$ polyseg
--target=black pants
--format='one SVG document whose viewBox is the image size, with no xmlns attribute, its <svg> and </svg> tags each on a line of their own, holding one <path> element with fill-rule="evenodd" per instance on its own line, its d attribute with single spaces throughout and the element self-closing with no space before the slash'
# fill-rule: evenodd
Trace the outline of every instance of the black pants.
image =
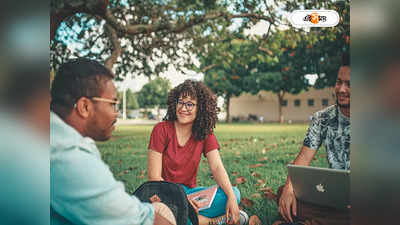
<svg viewBox="0 0 400 225">
<path fill-rule="evenodd" d="M 316 225 L 350 225 L 350 210 L 346 209 L 342 210 L 329 207 L 325 207 L 312 204 L 303 202 L 298 199 L 296 203 L 297 209 L 297 217 L 292 215 L 295 221 L 307 221 L 307 224 Z M 283 190 L 284 184 L 278 189 L 278 193 L 277 203 L 279 206 L 279 200 L 281 196 Z"/>
</svg>

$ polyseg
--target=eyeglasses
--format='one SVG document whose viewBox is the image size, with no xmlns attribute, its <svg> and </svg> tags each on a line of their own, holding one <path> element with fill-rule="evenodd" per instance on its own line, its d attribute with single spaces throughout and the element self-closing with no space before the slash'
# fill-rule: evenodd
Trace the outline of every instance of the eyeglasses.
<svg viewBox="0 0 400 225">
<path fill-rule="evenodd" d="M 113 107 L 114 111 L 116 111 L 116 113 L 119 109 L 119 104 L 121 103 L 117 100 L 108 99 L 99 97 L 92 97 L 91 99 L 95 101 L 104 102 L 111 103 Z"/>
<path fill-rule="evenodd" d="M 88 98 L 95 101 L 111 103 L 115 112 L 119 111 L 119 107 L 120 101 L 116 100 L 109 99 L 98 97 L 90 97 Z M 72 106 L 75 108 L 77 107 L 77 103 L 76 103 Z"/>
<path fill-rule="evenodd" d="M 185 103 L 186 102 L 180 101 L 178 99 L 177 103 L 177 107 L 180 108 L 182 108 L 184 105 L 188 111 L 192 111 L 194 107 L 195 106 L 197 105 L 189 101 Z"/>
</svg>

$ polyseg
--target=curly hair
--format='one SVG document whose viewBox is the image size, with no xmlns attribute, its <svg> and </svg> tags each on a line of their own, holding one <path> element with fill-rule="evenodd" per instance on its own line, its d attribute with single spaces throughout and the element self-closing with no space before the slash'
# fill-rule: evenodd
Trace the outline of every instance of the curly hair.
<svg viewBox="0 0 400 225">
<path fill-rule="evenodd" d="M 197 114 L 192 127 L 192 133 L 196 140 L 204 140 L 208 135 L 212 133 L 218 119 L 217 116 L 219 109 L 217 106 L 217 97 L 213 93 L 203 82 L 199 81 L 189 80 L 185 80 L 184 82 L 171 90 L 168 94 L 167 104 L 168 108 L 166 116 L 162 119 L 165 121 L 177 121 L 176 110 L 177 104 L 179 97 L 185 97 L 189 96 L 192 98 L 197 99 Z"/>
</svg>

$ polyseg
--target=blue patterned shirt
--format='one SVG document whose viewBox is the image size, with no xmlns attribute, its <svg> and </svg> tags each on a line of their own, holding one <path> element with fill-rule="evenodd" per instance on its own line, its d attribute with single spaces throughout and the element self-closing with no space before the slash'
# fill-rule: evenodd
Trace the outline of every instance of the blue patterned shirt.
<svg viewBox="0 0 400 225">
<path fill-rule="evenodd" d="M 350 119 L 342 114 L 336 105 L 332 105 L 314 114 L 304 141 L 303 145 L 317 151 L 323 143 L 326 149 L 328 163 L 330 168 L 339 169 L 350 170 Z"/>
</svg>

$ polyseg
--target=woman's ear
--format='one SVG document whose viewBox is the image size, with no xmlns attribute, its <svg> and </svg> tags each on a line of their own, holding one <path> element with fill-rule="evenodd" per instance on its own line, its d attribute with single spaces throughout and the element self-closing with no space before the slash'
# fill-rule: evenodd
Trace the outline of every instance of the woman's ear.
<svg viewBox="0 0 400 225">
<path fill-rule="evenodd" d="M 83 97 L 81 97 L 74 106 L 79 116 L 86 119 L 89 117 L 93 108 L 93 105 L 89 98 Z"/>
</svg>

